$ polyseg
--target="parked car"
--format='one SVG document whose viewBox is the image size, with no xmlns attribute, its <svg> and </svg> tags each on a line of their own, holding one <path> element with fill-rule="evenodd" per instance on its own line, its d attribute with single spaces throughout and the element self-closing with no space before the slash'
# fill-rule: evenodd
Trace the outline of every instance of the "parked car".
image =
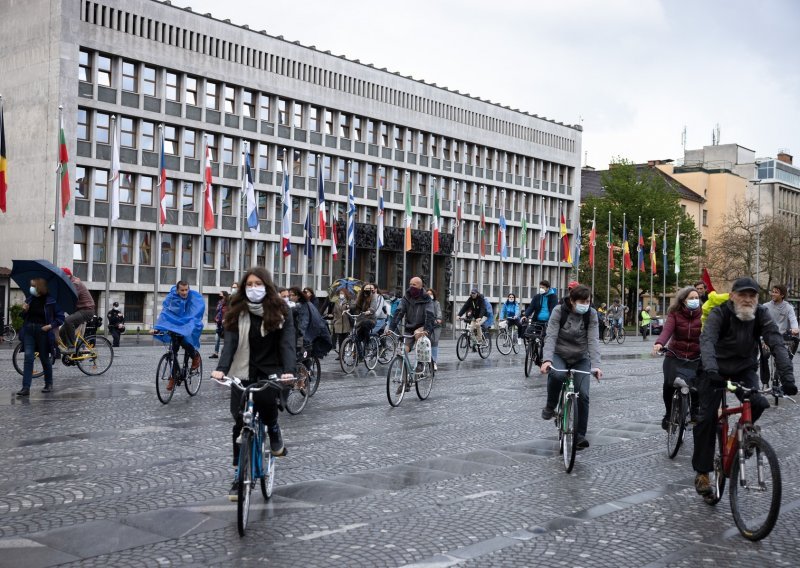
<svg viewBox="0 0 800 568">
<path fill-rule="evenodd" d="M 653 317 L 651 320 L 651 333 L 653 336 L 657 336 L 661 334 L 665 321 L 665 317 Z"/>
</svg>

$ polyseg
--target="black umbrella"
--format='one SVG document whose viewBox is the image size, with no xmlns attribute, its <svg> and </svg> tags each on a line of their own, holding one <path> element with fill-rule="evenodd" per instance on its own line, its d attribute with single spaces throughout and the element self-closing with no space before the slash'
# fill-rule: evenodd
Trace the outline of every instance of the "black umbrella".
<svg viewBox="0 0 800 568">
<path fill-rule="evenodd" d="M 77 293 L 69 278 L 62 270 L 45 259 L 37 260 L 14 260 L 10 277 L 27 295 L 30 285 L 30 281 L 35 278 L 42 278 L 46 280 L 49 292 L 55 299 L 59 307 L 67 313 L 74 313 L 77 300 Z"/>
</svg>

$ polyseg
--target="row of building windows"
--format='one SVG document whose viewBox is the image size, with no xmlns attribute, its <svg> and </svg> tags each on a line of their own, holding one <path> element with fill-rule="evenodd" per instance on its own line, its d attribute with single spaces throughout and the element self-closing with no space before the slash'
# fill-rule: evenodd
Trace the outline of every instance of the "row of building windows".
<svg viewBox="0 0 800 568">
<path fill-rule="evenodd" d="M 187 29 L 115 8 L 90 0 L 84 0 L 81 6 L 81 20 L 90 23 L 203 54 L 269 72 L 378 101 L 489 131 L 574 153 L 577 149 L 572 139 L 427 98 L 326 69 L 216 38 Z M 123 63 L 123 89 L 127 84 L 132 90 L 138 83 L 135 73 L 136 64 L 128 62 L 128 67 Z M 110 78 L 110 65 L 102 69 L 103 79 Z M 143 74 L 143 82 L 147 81 L 149 71 L 145 70 Z M 195 82 L 194 96 L 196 105 L 197 90 Z M 173 85 L 174 93 L 178 92 L 177 85 Z M 213 91 L 213 96 L 218 98 L 218 91 Z"/>
</svg>

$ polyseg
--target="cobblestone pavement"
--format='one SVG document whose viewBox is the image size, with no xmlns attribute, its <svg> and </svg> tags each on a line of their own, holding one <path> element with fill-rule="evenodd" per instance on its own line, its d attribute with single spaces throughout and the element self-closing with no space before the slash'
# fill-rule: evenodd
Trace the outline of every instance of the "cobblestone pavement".
<svg viewBox="0 0 800 568">
<path fill-rule="evenodd" d="M 662 418 L 660 360 L 646 356 L 652 344 L 629 338 L 624 345 L 603 346 L 605 380 L 591 385 L 590 448 L 579 453 L 573 473 L 566 475 L 557 453 L 555 428 L 539 418 L 544 399 L 544 379 L 523 377 L 521 355 L 502 357 L 495 351 L 486 362 L 472 352 L 464 363 L 456 359 L 453 341 L 442 341 L 439 370 L 430 399 L 421 402 L 411 391 L 399 408 L 390 408 L 385 395 L 385 367 L 344 377 L 334 359 L 324 360 L 321 387 L 300 416 L 280 415 L 289 457 L 279 460 L 274 497 L 266 504 L 256 492 L 246 537 L 237 535 L 235 506 L 225 498 L 232 478 L 228 390 L 204 379 L 199 395 L 192 399 L 181 389 L 166 407 L 155 396 L 154 374 L 162 348 L 130 341 L 117 351 L 113 367 L 106 376 L 90 377 L 57 363 L 54 394 L 43 395 L 39 378 L 28 400 L 13 397 L 22 381 L 11 365 L 11 348 L 0 346 L 0 414 L 5 434 L 0 442 L 0 566 L 304 566 L 698 566 L 799 566 L 796 529 L 800 521 L 800 448 L 796 442 L 798 408 L 786 402 L 768 411 L 761 422 L 766 438 L 776 447 L 782 467 L 783 499 L 779 522 L 770 536 L 757 544 L 744 540 L 734 527 L 727 496 L 715 507 L 709 507 L 694 493 L 690 436 L 675 461 L 666 457 Z M 204 344 L 206 376 L 214 364 Z"/>
</svg>

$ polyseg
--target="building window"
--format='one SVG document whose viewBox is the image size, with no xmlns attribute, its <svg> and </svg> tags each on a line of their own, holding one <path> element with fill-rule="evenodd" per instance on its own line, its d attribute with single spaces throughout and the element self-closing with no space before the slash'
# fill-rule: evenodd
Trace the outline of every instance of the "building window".
<svg viewBox="0 0 800 568">
<path fill-rule="evenodd" d="M 289 119 L 287 109 L 287 101 L 279 97 L 278 101 L 279 123 L 280 125 L 289 126 Z"/>
<path fill-rule="evenodd" d="M 120 120 L 120 147 L 135 148 L 136 146 L 136 131 L 135 127 L 136 123 L 132 118 L 126 117 L 122 117 Z"/>
<path fill-rule="evenodd" d="M 439 152 L 438 137 L 433 135 L 430 136 L 431 144 L 431 157 L 434 158 L 438 158 L 439 156 Z"/>
<path fill-rule="evenodd" d="M 164 150 L 165 154 L 174 155 L 178 155 L 177 148 L 178 148 L 177 135 L 176 127 L 172 126 L 165 125 L 163 129 L 163 138 Z"/>
<path fill-rule="evenodd" d="M 139 176 L 139 203 L 143 206 L 153 206 L 153 194 L 154 178 L 150 176 Z"/>
<path fill-rule="evenodd" d="M 255 95 L 252 91 L 244 90 L 242 95 L 243 115 L 246 117 L 254 119 L 255 117 Z"/>
<path fill-rule="evenodd" d="M 146 121 L 142 121 L 141 126 L 141 147 L 143 151 L 153 152 L 155 148 L 155 127 L 154 123 Z"/>
<path fill-rule="evenodd" d="M 231 240 L 226 238 L 219 238 L 220 250 L 220 268 L 224 270 L 229 270 L 231 267 Z"/>
<path fill-rule="evenodd" d="M 76 166 L 75 171 L 75 186 L 74 186 L 77 198 L 88 198 L 88 182 L 89 184 L 88 174 L 83 166 Z"/>
<path fill-rule="evenodd" d="M 82 140 L 86 141 L 90 140 L 89 136 L 88 115 L 87 110 L 79 107 L 77 115 L 77 136 L 78 140 Z"/>
<path fill-rule="evenodd" d="M 374 121 L 368 118 L 367 123 L 367 142 L 370 144 L 377 144 L 377 136 L 378 134 L 376 130 Z"/>
<path fill-rule="evenodd" d="M 205 105 L 207 109 L 218 110 L 219 106 L 218 98 L 219 94 L 219 85 L 210 81 L 206 81 L 205 100 Z"/>
<path fill-rule="evenodd" d="M 389 145 L 388 125 L 386 123 L 382 123 L 380 129 L 381 136 L 380 140 L 383 147 L 388 147 Z"/>
<path fill-rule="evenodd" d="M 104 201 L 108 201 L 108 170 L 98 169 L 94 169 L 94 180 L 93 193 L 95 200 Z"/>
<path fill-rule="evenodd" d="M 337 158 L 338 179 L 339 183 L 344 183 L 347 181 L 346 174 L 346 163 L 345 159 L 341 158 Z"/>
<path fill-rule="evenodd" d="M 196 131 L 189 129 L 185 129 L 183 133 L 183 153 L 184 157 L 193 159 L 196 158 L 197 153 L 196 144 Z"/>
<path fill-rule="evenodd" d="M 268 219 L 268 196 L 266 192 L 260 191 L 256 191 L 255 194 L 257 210 L 257 214 L 258 218 L 264 220 Z"/>
<path fill-rule="evenodd" d="M 258 159 L 257 166 L 259 170 L 269 170 L 269 153 L 270 149 L 268 144 L 263 143 L 259 143 L 258 153 Z"/>
<path fill-rule="evenodd" d="M 172 72 L 166 71 L 166 96 L 167 100 L 178 102 L 180 101 L 179 88 L 179 79 L 177 74 Z"/>
<path fill-rule="evenodd" d="M 129 265 L 133 264 L 133 258 L 131 246 L 131 230 L 127 229 L 117 229 L 117 264 L 122 264 Z"/>
<path fill-rule="evenodd" d="M 366 167 L 367 171 L 367 187 L 375 187 L 375 166 L 369 162 Z"/>
<path fill-rule="evenodd" d="M 233 87 L 225 85 L 224 90 L 224 109 L 226 113 L 231 114 L 236 114 L 235 97 L 235 90 Z"/>
<path fill-rule="evenodd" d="M 109 144 L 110 136 L 110 118 L 109 114 L 97 112 L 95 115 L 95 139 L 97 143 L 104 144 Z"/>
<path fill-rule="evenodd" d="M 229 187 L 220 187 L 221 195 L 221 207 L 223 215 L 231 215 L 233 208 L 233 199 L 234 189 Z"/>
<path fill-rule="evenodd" d="M 176 181 L 168 178 L 165 182 L 165 200 L 166 208 L 171 209 L 176 209 L 177 203 L 177 192 Z"/>
<path fill-rule="evenodd" d="M 109 57 L 98 55 L 97 59 L 98 79 L 98 84 L 102 86 L 111 87 L 111 60 Z"/>
<path fill-rule="evenodd" d="M 183 210 L 191 212 L 195 210 L 195 185 L 191 182 L 183 182 L 182 196 L 181 205 Z"/>
<path fill-rule="evenodd" d="M 234 152 L 233 151 L 233 138 L 225 136 L 224 135 L 223 140 L 222 158 L 224 163 L 232 165 Z"/>
<path fill-rule="evenodd" d="M 212 237 L 206 236 L 204 237 L 203 256 L 203 266 L 207 268 L 213 268 L 215 265 L 215 249 L 216 239 Z"/>
<path fill-rule="evenodd" d="M 74 239 L 73 252 L 74 260 L 83 262 L 87 261 L 87 227 L 78 225 L 74 225 Z"/>
<path fill-rule="evenodd" d="M 186 104 L 194 106 L 198 106 L 197 83 L 197 79 L 193 77 L 186 77 L 185 81 L 186 95 Z"/>
<path fill-rule="evenodd" d="M 325 110 L 325 135 L 334 135 L 333 128 L 333 113 L 329 110 Z"/>
<path fill-rule="evenodd" d="M 148 266 L 152 265 L 151 232 L 141 231 L 139 234 L 139 264 Z"/>
<path fill-rule="evenodd" d="M 122 66 L 122 90 L 130 92 L 138 92 L 138 81 L 136 64 L 127 61 L 123 61 Z"/>
<path fill-rule="evenodd" d="M 124 299 L 124 317 L 126 322 L 144 322 L 144 308 L 145 294 L 142 292 L 125 292 Z"/>
<path fill-rule="evenodd" d="M 309 110 L 309 130 L 313 132 L 320 132 L 319 116 L 320 110 L 318 107 L 311 106 Z"/>
<path fill-rule="evenodd" d="M 182 235 L 181 258 L 181 266 L 185 268 L 191 268 L 194 266 L 193 249 L 193 235 Z"/>
<path fill-rule="evenodd" d="M 704 226 L 708 226 L 708 210 L 705 210 L 705 208 L 702 212 L 702 225 Z"/>
<path fill-rule="evenodd" d="M 316 168 L 317 164 L 317 157 L 315 153 L 309 152 L 308 156 L 307 167 L 307 171 L 306 176 L 309 178 L 316 178 L 317 176 Z"/>
<path fill-rule="evenodd" d="M 155 97 L 156 95 L 156 71 L 153 67 L 145 66 L 143 70 L 143 94 L 148 96 Z"/>
<path fill-rule="evenodd" d="M 301 152 L 295 150 L 293 153 L 294 160 L 293 161 L 293 175 L 298 177 L 302 175 L 301 160 L 302 156 Z"/>
<path fill-rule="evenodd" d="M 398 168 L 393 168 L 392 173 L 392 190 L 398 192 L 402 191 L 400 184 L 400 172 Z"/>
<path fill-rule="evenodd" d="M 214 162 L 218 162 L 218 151 L 216 139 L 216 135 L 210 133 L 206 133 L 206 143 L 208 147 L 211 161 Z"/>
<path fill-rule="evenodd" d="M 393 128 L 394 140 L 395 148 L 399 150 L 403 150 L 404 146 L 403 144 L 403 140 L 400 127 L 396 126 Z"/>
<path fill-rule="evenodd" d="M 169 233 L 161 233 L 161 266 L 168 266 L 170 267 L 175 266 L 175 248 L 174 235 Z"/>
<path fill-rule="evenodd" d="M 332 164 L 332 160 L 331 156 L 323 156 L 323 180 L 334 181 L 331 176 L 332 176 L 331 166 Z"/>
<path fill-rule="evenodd" d="M 360 162 L 356 161 L 352 161 L 350 165 L 353 182 L 354 185 L 361 185 Z"/>
<path fill-rule="evenodd" d="M 133 180 L 133 176 L 131 173 L 121 172 L 120 177 L 120 203 L 134 204 Z"/>
<path fill-rule="evenodd" d="M 107 231 L 105 227 L 93 227 L 92 231 L 93 237 L 93 261 L 96 263 L 106 263 L 106 233 Z"/>
<path fill-rule="evenodd" d="M 267 243 L 263 241 L 256 241 L 252 243 L 255 247 L 256 254 L 255 265 L 265 267 L 266 265 L 266 257 Z"/>
<path fill-rule="evenodd" d="M 79 54 L 79 81 L 91 83 L 92 81 L 92 76 L 91 57 L 89 53 L 80 49 Z"/>
<path fill-rule="evenodd" d="M 294 127 L 301 129 L 303 128 L 304 112 L 304 106 L 302 103 L 296 102 L 294 104 Z"/>
<path fill-rule="evenodd" d="M 340 134 L 339 132 L 340 137 L 345 138 L 350 138 L 350 123 L 351 117 L 343 113 L 341 113 L 339 118 L 340 130 Z"/>
<path fill-rule="evenodd" d="M 260 99 L 260 115 L 259 113 L 260 120 L 269 122 L 271 114 L 271 107 L 270 96 L 261 94 Z"/>
<path fill-rule="evenodd" d="M 354 115 L 353 119 L 354 141 L 362 141 L 362 135 L 361 118 Z"/>
</svg>

